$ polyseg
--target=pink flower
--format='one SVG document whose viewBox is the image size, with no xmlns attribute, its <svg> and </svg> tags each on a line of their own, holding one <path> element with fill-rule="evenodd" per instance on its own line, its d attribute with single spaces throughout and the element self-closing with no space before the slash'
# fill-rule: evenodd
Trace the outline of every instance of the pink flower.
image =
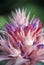
<svg viewBox="0 0 44 65">
<path fill-rule="evenodd" d="M 11 23 L 10 24 L 6 23 L 5 26 L 5 30 L 3 31 L 4 30 L 0 30 L 0 49 L 2 52 L 2 54 L 0 56 L 0 61 L 7 60 L 8 60 L 7 64 L 5 65 L 13 65 L 11 64 L 18 65 L 34 65 L 38 62 L 44 62 L 44 28 L 42 28 L 42 23 L 41 23 L 39 18 L 35 18 L 33 17 L 30 21 L 29 17 L 30 19 L 30 11 L 27 17 L 26 15 L 26 11 L 25 13 L 24 8 L 21 12 L 19 8 L 18 10 L 18 12 L 16 9 L 16 13 L 12 12 L 12 14 L 13 18 L 10 18 L 9 16 Z"/>
</svg>

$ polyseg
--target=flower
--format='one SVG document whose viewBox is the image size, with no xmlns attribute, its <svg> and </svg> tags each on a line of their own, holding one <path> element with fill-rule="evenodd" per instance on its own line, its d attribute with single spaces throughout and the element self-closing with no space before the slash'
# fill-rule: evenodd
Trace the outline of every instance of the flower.
<svg viewBox="0 0 44 65">
<path fill-rule="evenodd" d="M 44 28 L 42 28 L 42 23 L 41 23 L 39 18 L 35 18 L 33 17 L 30 21 L 29 17 L 30 19 L 30 11 L 27 17 L 26 14 L 26 13 L 24 9 L 23 8 L 21 12 L 19 8 L 17 11 L 16 9 L 16 13 L 12 12 L 12 16 L 14 17 L 10 18 L 12 17 L 9 17 L 11 22 L 9 23 L 11 24 L 6 23 L 4 29 L 5 30 L 0 30 L 0 49 L 2 52 L 2 54 L 0 56 L 0 61 L 4 60 L 8 60 L 9 61 L 5 64 L 8 65 L 13 65 L 11 64 L 18 65 L 34 65 L 38 62 L 44 62 Z"/>
</svg>

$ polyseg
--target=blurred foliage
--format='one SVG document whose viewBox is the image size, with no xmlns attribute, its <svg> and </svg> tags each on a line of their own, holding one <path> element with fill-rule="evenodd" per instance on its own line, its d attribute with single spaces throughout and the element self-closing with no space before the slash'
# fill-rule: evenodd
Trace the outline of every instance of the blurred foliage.
<svg viewBox="0 0 44 65">
<path fill-rule="evenodd" d="M 0 29 L 3 28 L 4 22 L 5 24 L 7 20 L 9 23 L 8 15 L 10 15 L 11 11 L 13 11 L 14 9 L 14 12 L 16 7 L 16 9 L 21 8 L 21 9 L 24 8 L 24 9 L 27 8 L 27 12 L 26 10 L 27 14 L 30 10 L 31 13 L 30 18 L 31 19 L 34 14 L 36 18 L 37 17 L 40 18 L 40 19 L 43 23 L 44 26 L 44 0 L 1 0 L 0 3 Z M 1 62 L 0 61 L 0 65 L 4 65 L 5 63 L 5 61 Z M 39 62 L 39 63 L 36 64 L 38 65 L 44 65 L 44 64 Z"/>
</svg>

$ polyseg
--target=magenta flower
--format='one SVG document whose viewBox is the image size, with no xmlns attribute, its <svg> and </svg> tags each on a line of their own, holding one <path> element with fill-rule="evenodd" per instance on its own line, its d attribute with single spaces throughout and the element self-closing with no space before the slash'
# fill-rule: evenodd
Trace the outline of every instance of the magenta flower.
<svg viewBox="0 0 44 65">
<path fill-rule="evenodd" d="M 18 12 L 16 9 L 16 15 L 13 11 L 12 14 L 13 18 L 11 18 L 9 17 L 11 22 L 9 23 L 11 24 L 6 23 L 5 26 L 5 30 L 3 31 L 4 30 L 0 30 L 0 49 L 2 52 L 0 56 L 0 61 L 7 60 L 8 60 L 7 64 L 5 65 L 34 65 L 38 62 L 44 62 L 44 28 L 42 28 L 42 23 L 41 23 L 39 18 L 35 18 L 34 20 L 34 16 L 30 21 L 29 17 L 30 19 L 30 11 L 27 17 L 26 15 L 26 11 L 25 13 L 24 8 L 21 12 L 19 8 L 18 10 Z"/>
</svg>

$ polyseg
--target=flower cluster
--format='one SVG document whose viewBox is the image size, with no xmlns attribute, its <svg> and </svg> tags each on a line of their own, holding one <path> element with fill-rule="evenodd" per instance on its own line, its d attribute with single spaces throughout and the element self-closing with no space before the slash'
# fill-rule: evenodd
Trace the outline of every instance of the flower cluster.
<svg viewBox="0 0 44 65">
<path fill-rule="evenodd" d="M 42 23 L 41 23 L 39 18 L 35 18 L 33 17 L 30 21 L 29 17 L 30 19 L 30 13 L 29 11 L 28 16 L 26 16 L 26 12 L 23 8 L 21 12 L 19 8 L 17 11 L 16 9 L 16 13 L 12 12 L 12 16 L 14 17 L 10 18 L 12 17 L 9 17 L 11 22 L 9 23 L 11 24 L 6 23 L 4 29 L 6 30 L 0 30 L 0 49 L 2 52 L 0 55 L 0 61 L 7 60 L 9 61 L 5 64 L 8 65 L 34 65 L 38 62 L 44 62 L 44 28 L 42 28 Z"/>
</svg>

